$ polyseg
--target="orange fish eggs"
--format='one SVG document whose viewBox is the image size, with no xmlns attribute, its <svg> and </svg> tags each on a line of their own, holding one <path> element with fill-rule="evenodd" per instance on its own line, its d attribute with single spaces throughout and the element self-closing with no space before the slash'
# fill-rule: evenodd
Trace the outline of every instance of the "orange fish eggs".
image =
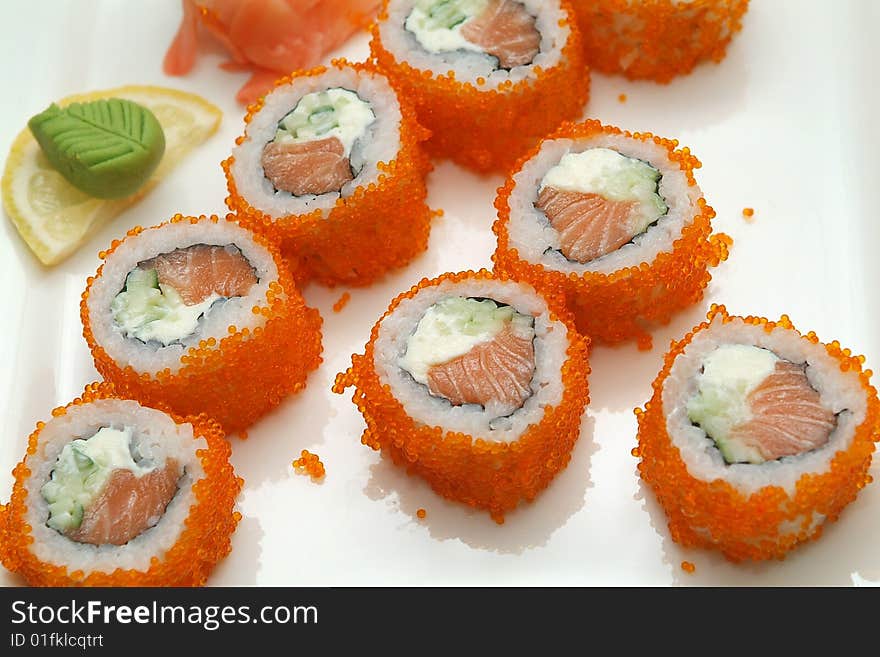
<svg viewBox="0 0 880 657">
<path fill-rule="evenodd" d="M 302 450 L 301 457 L 292 462 L 292 466 L 298 474 L 307 474 L 313 479 L 319 479 L 325 476 L 325 468 L 318 455 L 311 453 L 307 450 Z"/>
<path fill-rule="evenodd" d="M 695 334 L 710 325 L 705 321 L 673 345 L 653 386 L 653 398 L 637 413 L 640 462 L 638 468 L 642 479 L 650 486 L 667 515 L 671 538 L 684 547 L 706 547 L 719 549 L 731 561 L 781 559 L 800 543 L 819 538 L 824 524 L 811 522 L 815 514 L 820 514 L 829 522 L 834 521 L 870 479 L 868 473 L 876 443 L 880 438 L 880 403 L 867 371 L 862 370 L 863 358 L 841 348 L 836 341 L 823 346 L 829 355 L 840 363 L 841 370 L 857 372 L 867 406 L 865 419 L 854 431 L 849 447 L 837 452 L 825 471 L 802 473 L 790 494 L 780 486 L 767 485 L 747 497 L 725 480 L 705 481 L 692 476 L 667 431 L 667 420 L 661 394 L 675 360 L 690 344 Z M 781 329 L 797 332 L 784 314 L 777 323 L 760 317 L 731 318 L 723 306 L 713 306 L 708 316 L 709 323 L 718 316 L 725 323 L 740 320 L 770 332 Z M 800 337 L 818 345 L 818 337 L 812 332 Z"/>
<path fill-rule="evenodd" d="M 96 340 L 92 327 L 87 302 L 93 282 L 102 275 L 104 264 L 99 268 L 95 277 L 90 277 L 80 307 L 85 338 L 90 348 L 96 368 L 106 380 L 113 382 L 120 393 L 148 404 L 166 405 L 183 415 L 205 414 L 221 423 L 227 434 L 239 433 L 280 403 L 283 398 L 304 389 L 308 375 L 321 363 L 321 317 L 317 311 L 305 305 L 275 244 L 263 236 L 253 233 L 252 238 L 270 253 L 278 269 L 278 280 L 270 283 L 264 306 L 254 306 L 253 313 L 266 317 L 263 324 L 253 329 L 229 327 L 227 336 L 219 340 L 213 338 L 202 341 L 181 356 L 182 367 L 174 374 L 167 369 L 152 375 L 138 372 L 131 366 L 118 364 Z M 183 222 L 219 221 L 217 217 L 188 217 L 177 214 L 170 221 L 150 229 L 160 231 L 165 225 Z M 123 244 L 124 240 L 107 251 L 107 257 Z M 227 215 L 226 220 L 234 221 L 233 215 Z M 129 237 L 139 232 L 129 231 Z"/>
<path fill-rule="evenodd" d="M 37 454 L 40 435 L 47 423 L 38 422 L 35 430 L 28 439 L 27 455 L 13 470 L 15 481 L 10 501 L 7 505 L 0 505 L 0 560 L 10 571 L 20 574 L 31 586 L 203 586 L 211 571 L 231 550 L 230 538 L 242 516 L 234 508 L 235 500 L 245 481 L 236 476 L 229 462 L 231 450 L 220 425 L 204 416 L 183 417 L 169 413 L 174 422 L 191 424 L 196 438 L 204 438 L 209 447 L 197 451 L 205 476 L 191 486 L 196 500 L 191 507 L 176 542 L 163 554 L 152 558 L 150 567 L 146 571 L 117 569 L 110 572 L 80 570 L 69 572 L 65 566 L 43 561 L 31 550 L 34 540 L 31 527 L 26 523 L 28 495 L 25 485 L 32 473 L 27 460 Z M 86 405 L 101 399 L 125 399 L 110 382 L 88 384 L 82 395 L 66 406 L 52 410 L 53 417 L 61 417 L 70 407 Z"/>
<path fill-rule="evenodd" d="M 515 171 L 509 175 L 495 202 L 498 218 L 492 227 L 498 238 L 493 260 L 497 269 L 514 279 L 527 281 L 544 293 L 563 293 L 580 332 L 608 343 L 636 339 L 639 349 L 650 349 L 652 342 L 648 328 L 669 323 L 674 313 L 699 301 L 711 277 L 709 269 L 727 259 L 732 239 L 724 233 L 713 234 L 711 222 L 716 213 L 702 197 L 698 199 L 693 220 L 683 228 L 671 251 L 660 252 L 653 260 L 607 274 L 589 271 L 579 274 L 550 269 L 541 264 L 523 260 L 511 245 L 508 226 L 511 218 L 510 198 L 516 185 L 514 177 L 527 161 L 538 153 L 540 144 L 520 161 Z M 594 120 L 589 120 L 579 124 L 566 124 L 546 139 L 584 139 L 602 135 L 619 135 L 635 140 L 655 143 L 667 150 L 669 161 L 680 168 L 691 187 L 696 185 L 693 172 L 702 165 L 686 148 L 678 148 L 678 141 L 660 138 L 648 133 L 630 133 Z"/>
<path fill-rule="evenodd" d="M 577 333 L 561 296 L 551 292 L 544 295 L 552 316 L 564 323 L 568 333 L 569 345 L 564 362 L 560 364 L 563 395 L 559 404 L 545 409 L 543 417 L 530 426 L 514 442 L 488 441 L 462 433 L 427 426 L 410 417 L 387 385 L 380 380 L 374 363 L 376 342 L 381 321 L 374 326 L 363 355 L 352 355 L 352 367 L 337 376 L 333 391 L 340 394 L 350 387 L 354 388 L 352 399 L 365 418 L 367 427 L 361 438 L 361 443 L 382 453 L 396 464 L 425 479 L 437 493 L 447 498 L 488 511 L 496 522 L 503 523 L 505 512 L 512 510 L 523 501 L 532 501 L 569 462 L 572 449 L 580 434 L 581 415 L 589 399 L 587 381 L 590 370 L 588 362 L 589 339 Z M 447 273 L 433 280 L 424 279 L 392 302 L 383 318 L 395 312 L 399 304 L 414 297 L 423 289 L 447 283 L 508 280 L 507 276 L 482 270 L 478 272 Z"/>
<path fill-rule="evenodd" d="M 741 28 L 741 20 L 748 7 L 748 0 L 692 0 L 686 3 L 675 0 L 576 0 L 574 10 L 582 32 L 587 61 L 590 66 L 603 72 L 622 74 L 631 79 L 648 79 L 665 84 L 676 76 L 689 73 L 699 62 L 708 60 L 719 62 L 725 57 L 727 47 L 732 38 Z"/>
<path fill-rule="evenodd" d="M 341 296 L 334 304 L 332 308 L 335 313 L 341 312 L 351 299 L 351 294 L 348 292 L 344 292 Z"/>
<path fill-rule="evenodd" d="M 546 68 L 534 67 L 527 78 L 514 83 L 507 79 L 496 88 L 486 88 L 485 79 L 474 84 L 457 80 L 450 74 L 436 75 L 430 71 L 415 68 L 385 47 L 380 37 L 379 23 L 388 19 L 387 1 L 372 28 L 371 55 L 402 96 L 414 103 L 419 120 L 432 134 L 425 146 L 432 156 L 451 159 L 469 168 L 482 172 L 507 170 L 540 138 L 555 129 L 564 121 L 577 119 L 581 114 L 589 96 L 590 79 L 579 32 L 567 3 L 562 4 L 569 16 L 561 22 L 560 28 L 570 27 L 569 37 L 563 47 L 558 65 Z"/>
<path fill-rule="evenodd" d="M 425 179 L 433 167 L 420 145 L 430 134 L 419 125 L 406 96 L 398 91 L 401 115 L 400 130 L 400 148 L 394 160 L 376 164 L 380 173 L 376 181 L 359 187 L 349 195 L 339 197 L 327 214 L 319 208 L 306 214 L 273 217 L 252 206 L 239 192 L 231 171 L 235 157 L 231 156 L 221 163 L 226 176 L 229 194 L 225 202 L 243 225 L 279 244 L 299 285 L 313 279 L 330 286 L 338 284 L 361 286 L 370 284 L 390 270 L 405 265 L 426 249 L 433 213 L 426 203 L 427 191 Z M 341 59 L 332 61 L 330 67 L 339 70 L 352 69 L 367 76 L 381 74 L 372 63 L 350 63 Z M 287 84 L 294 78 L 322 76 L 329 67 L 318 67 L 307 71 L 298 71 L 277 81 L 276 86 Z M 244 123 L 250 123 L 263 106 L 263 99 L 249 107 Z"/>
</svg>

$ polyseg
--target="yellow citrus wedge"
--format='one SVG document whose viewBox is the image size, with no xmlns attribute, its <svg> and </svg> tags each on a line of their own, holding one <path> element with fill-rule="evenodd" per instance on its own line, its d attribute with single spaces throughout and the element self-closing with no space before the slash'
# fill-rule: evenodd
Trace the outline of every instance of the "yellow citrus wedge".
<svg viewBox="0 0 880 657">
<path fill-rule="evenodd" d="M 216 131 L 223 115 L 217 107 L 197 95 L 159 86 L 126 86 L 109 90 L 71 96 L 58 101 L 59 106 L 114 97 L 134 101 L 150 109 L 159 121 L 165 133 L 166 149 L 160 164 L 146 184 L 133 195 L 118 200 L 104 200 L 91 197 L 74 187 L 51 166 L 28 128 L 23 129 L 13 142 L 2 177 L 2 200 L 4 209 L 23 239 L 44 265 L 55 265 L 74 252 L 91 231 L 137 202 L 174 168 L 190 150 L 202 143 Z"/>
</svg>

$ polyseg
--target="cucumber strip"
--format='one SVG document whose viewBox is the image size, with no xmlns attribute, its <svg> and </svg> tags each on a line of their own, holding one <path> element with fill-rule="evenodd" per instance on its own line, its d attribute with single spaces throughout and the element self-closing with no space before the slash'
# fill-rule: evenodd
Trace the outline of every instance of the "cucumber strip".
<svg viewBox="0 0 880 657">
<path fill-rule="evenodd" d="M 80 504 L 76 504 L 71 515 L 71 519 L 68 527 L 71 529 L 75 529 L 80 527 L 82 523 L 84 515 L 84 507 Z"/>
<path fill-rule="evenodd" d="M 72 448 L 73 455 L 76 466 L 79 471 L 83 472 L 91 470 L 95 466 L 93 459 L 76 448 Z"/>
</svg>

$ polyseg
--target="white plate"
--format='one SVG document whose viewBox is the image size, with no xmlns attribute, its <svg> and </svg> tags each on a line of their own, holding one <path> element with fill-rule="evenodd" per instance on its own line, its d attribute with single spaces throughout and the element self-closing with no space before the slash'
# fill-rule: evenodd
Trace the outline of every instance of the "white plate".
<svg viewBox="0 0 880 657">
<path fill-rule="evenodd" d="M 880 56 L 874 28 L 880 21 L 880 2 L 755 1 L 722 66 L 706 65 L 665 87 L 594 75 L 588 115 L 625 128 L 677 138 L 704 162 L 697 179 L 718 215 L 715 226 L 736 238 L 730 260 L 717 269 L 706 299 L 655 334 L 653 352 L 638 352 L 634 345 L 594 350 L 590 403 L 570 465 L 534 503 L 509 514 L 501 527 L 486 515 L 440 499 L 420 479 L 410 478 L 359 442 L 364 423 L 350 399 L 329 392 L 334 377 L 365 344 L 370 328 L 394 296 L 426 275 L 490 265 L 494 193 L 502 177 L 482 178 L 441 163 L 429 179 L 431 204 L 446 211 L 434 224 L 428 253 L 369 289 L 352 291 L 352 300 L 340 314 L 330 309 L 345 289 L 306 288 L 305 297 L 324 315 L 324 365 L 310 379 L 308 388 L 251 429 L 249 440 L 233 442 L 235 470 L 247 481 L 238 505 L 244 517 L 233 539 L 233 551 L 209 579 L 213 585 L 570 584 L 880 584 L 880 484 L 869 485 L 819 541 L 800 548 L 782 563 L 732 565 L 713 552 L 682 550 L 670 540 L 663 513 L 636 474 L 634 407 L 645 403 L 668 344 L 702 319 L 710 302 L 724 302 L 733 313 L 775 317 L 787 312 L 798 327 L 868 355 L 868 366 L 880 367 L 878 316 L 880 169 L 878 162 L 880 100 L 874 67 Z M 50 270 L 39 266 L 7 220 L 0 222 L 0 262 L 5 300 L 0 328 L 0 500 L 8 500 L 13 465 L 21 458 L 33 425 L 98 377 L 81 334 L 79 301 L 86 277 L 98 267 L 96 252 L 133 225 L 153 225 L 175 214 L 224 212 L 225 182 L 219 165 L 244 125 L 233 95 L 247 76 L 217 71 L 220 53 L 203 57 L 188 78 L 167 78 L 161 71 L 162 56 L 177 27 L 180 11 L 177 0 L 70 2 L 0 3 L 0 44 L 5 95 L 0 107 L 0 152 L 4 153 L 28 118 L 62 95 L 132 83 L 156 83 L 195 91 L 222 107 L 226 115 L 218 134 L 196 151 L 145 200 L 94 236 L 73 258 Z M 303 448 L 318 453 L 328 469 L 322 485 L 292 473 L 291 462 Z M 357 38 L 342 51 L 356 60 L 367 54 L 366 37 Z M 740 216 L 746 205 L 757 210 L 752 224 Z M 682 559 L 697 564 L 694 575 L 680 570 Z M 0 584 L 21 583 L 2 570 Z"/>
</svg>

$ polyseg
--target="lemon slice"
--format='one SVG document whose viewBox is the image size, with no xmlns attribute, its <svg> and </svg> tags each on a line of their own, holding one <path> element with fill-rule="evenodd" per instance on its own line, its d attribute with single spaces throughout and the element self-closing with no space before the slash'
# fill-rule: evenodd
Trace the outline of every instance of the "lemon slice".
<svg viewBox="0 0 880 657">
<path fill-rule="evenodd" d="M 218 108 L 197 95 L 157 86 L 126 86 L 118 88 L 66 97 L 57 103 L 62 107 L 75 102 L 85 102 L 114 97 L 134 101 L 150 109 L 159 121 L 165 134 L 166 148 L 160 164 L 146 184 L 134 194 L 123 199 L 105 200 L 94 198 L 77 189 L 53 169 L 27 127 L 13 141 L 2 178 L 2 201 L 6 212 L 24 240 L 40 261 L 47 265 L 57 264 L 75 251 L 91 231 L 137 202 L 174 168 L 190 150 L 203 142 L 217 130 L 223 113 Z"/>
</svg>

